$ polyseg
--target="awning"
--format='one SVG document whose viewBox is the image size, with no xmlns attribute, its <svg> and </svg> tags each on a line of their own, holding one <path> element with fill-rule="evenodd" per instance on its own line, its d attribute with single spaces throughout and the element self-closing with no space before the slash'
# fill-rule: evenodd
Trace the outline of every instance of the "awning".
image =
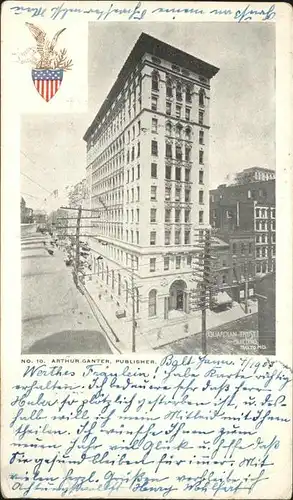
<svg viewBox="0 0 293 500">
<path fill-rule="evenodd" d="M 232 303 L 232 299 L 228 294 L 228 293 L 224 291 L 222 292 L 218 292 L 218 294 L 214 297 L 214 301 L 216 305 L 223 305 L 225 304 Z"/>
</svg>

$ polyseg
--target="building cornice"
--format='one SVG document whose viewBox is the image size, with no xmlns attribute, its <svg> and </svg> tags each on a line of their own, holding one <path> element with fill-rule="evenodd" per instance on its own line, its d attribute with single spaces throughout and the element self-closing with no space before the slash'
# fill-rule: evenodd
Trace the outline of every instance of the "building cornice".
<svg viewBox="0 0 293 500">
<path fill-rule="evenodd" d="M 216 67 L 189 54 L 166 43 L 152 37 L 144 33 L 142 33 L 134 46 L 122 68 L 115 82 L 94 119 L 84 135 L 83 139 L 87 141 L 94 127 L 106 113 L 114 99 L 121 91 L 129 74 L 136 66 L 140 61 L 143 55 L 147 53 L 163 59 L 183 67 L 195 73 L 200 74 L 210 79 L 218 73 L 219 69 Z"/>
</svg>

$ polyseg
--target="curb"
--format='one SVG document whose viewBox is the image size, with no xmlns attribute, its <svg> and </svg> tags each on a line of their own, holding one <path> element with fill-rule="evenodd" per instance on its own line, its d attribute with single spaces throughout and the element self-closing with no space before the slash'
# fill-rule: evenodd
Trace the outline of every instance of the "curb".
<svg viewBox="0 0 293 500">
<path fill-rule="evenodd" d="M 122 354 L 121 350 L 117 347 L 116 343 L 120 341 L 111 326 L 93 298 L 88 290 L 85 285 L 80 282 L 79 281 L 78 285 L 83 294 L 87 301 L 93 313 L 95 318 L 110 344 L 117 353 Z M 115 340 L 113 341 L 106 330 L 109 329 L 111 333 Z M 102 324 L 101 319 L 102 318 L 105 324 L 105 325 Z"/>
</svg>

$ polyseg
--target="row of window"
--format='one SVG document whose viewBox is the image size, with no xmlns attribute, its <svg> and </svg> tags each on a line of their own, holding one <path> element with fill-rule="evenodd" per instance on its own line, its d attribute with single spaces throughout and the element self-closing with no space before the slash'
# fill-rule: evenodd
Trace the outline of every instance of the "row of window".
<svg viewBox="0 0 293 500">
<path fill-rule="evenodd" d="M 103 192 L 113 190 L 111 189 L 122 187 L 124 177 L 123 173 L 118 175 L 99 182 L 96 181 L 92 188 L 93 195 Z M 170 165 L 166 165 L 165 170 L 165 180 L 174 180 L 178 182 L 190 182 L 190 168 L 173 167 Z M 137 166 L 127 170 L 126 175 L 126 182 L 129 183 L 140 179 L 141 170 L 140 169 L 140 163 Z M 123 203 L 123 193 L 119 189 L 116 193 L 112 193 L 109 199 L 109 202 L 114 201 L 112 202 Z M 158 164 L 151 162 L 151 178 L 156 179 L 158 178 Z M 171 186 L 165 186 L 165 200 L 170 201 L 171 199 L 171 193 L 172 189 Z M 204 184 L 204 172 L 200 169 L 198 176 L 198 184 Z M 175 200 L 180 202 L 181 195 L 180 187 L 176 187 Z M 203 203 L 203 191 L 199 191 L 199 203 Z M 131 195 L 131 201 L 134 201 L 134 188 L 132 188 Z M 137 189 L 137 201 L 139 201 L 139 186 Z M 153 195 L 156 194 L 156 190 L 154 186 L 152 186 Z M 189 201 L 189 195 L 186 191 L 186 197 L 185 201 Z M 130 202 L 129 192 L 127 195 L 127 202 Z M 151 196 L 154 201 L 156 197 Z M 187 187 L 187 192 L 191 188 Z"/>
<path fill-rule="evenodd" d="M 185 186 L 184 192 L 180 186 L 176 186 L 175 189 L 175 201 L 180 202 L 190 203 L 191 201 L 191 190 L 189 186 Z M 150 200 L 153 201 L 158 201 L 157 198 L 157 186 L 151 186 L 150 196 Z M 165 200 L 166 200 L 170 201 L 171 197 L 171 187 L 167 186 L 165 188 Z M 182 191 L 184 194 L 184 199 L 182 199 Z"/>
<path fill-rule="evenodd" d="M 176 229 L 174 232 L 174 245 L 190 245 L 191 241 L 191 233 L 189 229 L 185 229 L 183 232 L 181 229 Z M 125 232 L 126 236 L 126 242 L 139 245 L 140 241 L 140 235 L 139 231 L 129 230 L 127 228 Z M 149 241 L 150 246 L 155 246 L 157 243 L 157 231 L 151 231 Z M 171 245 L 171 230 L 165 230 L 164 237 L 165 235 L 164 244 L 167 245 Z M 182 233 L 184 237 L 182 242 Z"/>
<path fill-rule="evenodd" d="M 183 268 L 186 266 L 191 267 L 192 262 L 192 258 L 191 255 L 186 255 L 186 259 L 179 255 L 178 254 L 175 258 L 175 269 L 178 269 Z M 149 271 L 154 273 L 157 269 L 157 259 L 155 258 L 150 258 L 149 263 Z M 170 264 L 171 260 L 169 256 L 165 256 L 163 260 L 163 268 L 165 271 L 170 270 Z"/>
<path fill-rule="evenodd" d="M 135 157 L 138 158 L 140 157 L 140 142 L 138 141 L 136 145 L 136 155 L 135 152 L 135 145 L 132 146 L 131 151 L 130 153 L 130 150 L 127 150 L 126 157 L 126 162 L 128 165 L 130 161 L 134 161 Z"/>
<path fill-rule="evenodd" d="M 177 126 L 172 126 L 171 122 L 167 122 L 165 127 L 165 131 L 167 136 L 172 136 L 173 132 L 174 129 L 175 131 L 175 137 L 181 139 L 183 136 L 183 129 L 184 131 L 184 138 L 187 140 L 191 140 L 191 131 L 190 127 L 186 127 L 184 130 L 184 127 L 180 124 L 175 125 Z M 199 140 L 199 144 L 204 144 L 204 132 L 203 130 L 199 130 L 199 134 L 198 138 Z M 156 131 L 155 127 L 153 128 L 152 126 L 152 131 Z"/>
<path fill-rule="evenodd" d="M 112 140 L 114 135 L 119 131 L 122 130 L 123 126 L 125 122 L 125 110 L 122 106 L 114 118 L 113 118 L 109 124 L 105 129 L 102 134 L 99 135 L 99 130 L 97 129 L 95 130 L 87 144 L 87 151 L 93 146 L 97 145 L 97 148 L 100 149 L 106 143 Z M 123 145 L 120 141 L 120 147 Z M 123 138 L 119 140 L 123 141 Z"/>
<path fill-rule="evenodd" d="M 267 231 L 270 227 L 272 231 L 274 231 L 276 227 L 275 222 L 275 220 L 272 221 L 270 225 L 269 225 L 268 221 L 261 221 L 257 220 L 255 223 L 255 229 L 258 230 Z"/>
<path fill-rule="evenodd" d="M 248 254 L 252 254 L 253 250 L 253 245 L 251 242 L 247 245 L 241 242 L 239 249 L 240 247 L 240 251 L 241 255 L 245 255 L 247 252 L 248 250 Z M 233 243 L 232 246 L 232 251 L 233 255 L 237 255 L 238 247 L 237 243 Z"/>
<path fill-rule="evenodd" d="M 257 247 L 256 250 L 256 258 L 265 257 L 269 256 L 268 255 L 268 248 L 266 247 Z M 275 246 L 272 246 L 271 249 L 271 255 L 274 256 L 275 256 L 275 250 L 276 252 Z"/>
<path fill-rule="evenodd" d="M 275 179 L 275 173 L 259 172 L 254 172 L 253 178 L 256 180 L 266 181 L 271 179 Z"/>
<path fill-rule="evenodd" d="M 123 204 L 123 189 L 117 189 L 114 191 L 110 190 L 107 192 L 103 191 L 102 195 L 103 201 L 108 208 L 111 208 L 112 206 L 119 205 Z M 93 204 L 94 202 L 93 208 L 97 208 L 101 209 L 101 191 L 99 186 L 95 186 L 93 193 Z M 97 202 L 96 204 L 96 200 L 97 198 Z"/>
<path fill-rule="evenodd" d="M 188 104 L 192 102 L 192 86 L 188 84 L 183 88 L 181 81 L 177 81 L 174 86 L 171 79 L 167 77 L 166 80 L 166 93 L 167 97 L 171 98 L 175 97 L 177 101 L 183 101 L 183 91 L 185 95 L 185 100 Z M 152 91 L 156 92 L 156 93 L 160 91 L 160 76 L 158 72 L 154 70 L 152 73 Z M 200 106 L 205 106 L 205 91 L 201 87 L 198 97 Z"/>
<path fill-rule="evenodd" d="M 189 229 L 185 229 L 184 231 L 181 231 L 181 227 L 180 229 L 175 229 L 174 234 L 174 244 L 177 245 L 189 245 L 191 242 L 191 233 Z M 150 234 L 150 245 L 153 246 L 157 244 L 157 232 L 155 231 L 151 231 Z M 164 244 L 166 245 L 170 245 L 171 243 L 171 230 L 166 230 L 165 233 L 165 240 Z M 182 242 L 182 233 L 184 234 L 184 238 Z"/>
<path fill-rule="evenodd" d="M 256 274 L 266 274 L 269 270 L 268 262 L 266 261 L 264 261 L 264 262 L 256 264 Z M 275 261 L 273 260 L 271 264 L 271 271 L 274 272 L 275 270 Z"/>
<path fill-rule="evenodd" d="M 267 192 L 265 189 L 261 188 L 261 189 L 254 190 L 248 189 L 247 194 L 248 199 L 256 199 L 259 197 L 267 198 Z M 218 192 L 215 196 L 215 194 L 210 194 L 210 199 L 212 203 L 216 201 L 214 200 L 219 198 L 221 201 L 224 197 L 224 193 L 222 192 L 217 196 Z M 274 218 L 275 218 L 275 212 L 273 208 L 271 217 Z"/>
<path fill-rule="evenodd" d="M 126 242 L 139 245 L 140 241 L 140 236 L 139 231 L 135 231 L 135 232 L 132 230 L 128 230 L 127 228 L 126 233 Z"/>
<path fill-rule="evenodd" d="M 123 173 L 120 173 L 107 178 L 100 181 L 95 181 L 94 183 L 94 179 L 93 177 L 93 182 L 96 189 L 96 191 L 109 190 L 119 187 L 123 187 L 124 177 Z"/>
<path fill-rule="evenodd" d="M 257 235 L 256 238 L 256 243 L 268 243 L 268 236 L 267 234 L 263 234 L 261 235 Z M 276 237 L 275 233 L 272 233 L 271 236 L 271 242 L 274 243 L 275 243 L 276 239 Z"/>
<path fill-rule="evenodd" d="M 114 224 L 111 222 L 104 222 L 106 223 L 101 223 L 97 224 L 91 229 L 88 230 L 93 236 L 98 237 L 102 235 L 103 236 L 109 236 L 114 238 L 118 240 L 123 240 L 123 232 L 122 223 L 123 222 Z"/>
<path fill-rule="evenodd" d="M 141 132 L 141 123 L 142 122 L 138 121 L 136 127 L 135 126 L 134 124 L 132 127 L 132 139 L 131 138 L 131 132 L 129 129 L 127 132 L 127 143 L 128 145 L 131 141 L 131 140 L 134 140 L 136 136 L 136 128 L 137 126 L 137 136 L 139 136 Z"/>
<path fill-rule="evenodd" d="M 165 110 L 165 114 L 168 116 L 175 116 L 177 120 L 178 119 L 183 119 L 186 121 L 190 121 L 191 119 L 191 108 L 187 107 L 183 108 L 182 106 L 178 104 L 174 106 L 171 101 L 166 101 Z M 158 98 L 152 94 L 151 99 L 151 110 L 154 112 L 161 111 L 158 107 Z M 199 110 L 198 113 L 198 122 L 200 125 L 204 125 L 204 117 L 205 115 L 203 110 Z M 183 110 L 184 109 L 184 113 L 183 115 Z"/>
<path fill-rule="evenodd" d="M 139 202 L 140 200 L 140 186 L 137 186 L 136 189 L 136 200 L 135 197 L 135 189 L 133 188 L 130 189 L 132 190 L 127 189 L 126 194 L 126 201 L 127 203 L 134 202 Z M 131 193 L 131 197 L 130 195 Z"/>
<path fill-rule="evenodd" d="M 170 180 L 181 181 L 190 182 L 190 169 L 188 168 L 175 167 L 174 170 L 171 165 L 166 165 L 165 168 L 165 178 L 166 180 Z M 175 173 L 175 178 L 173 179 L 172 177 L 173 169 Z M 183 171 L 185 175 L 183 179 Z"/>
<path fill-rule="evenodd" d="M 110 245 L 104 246 L 103 250 L 104 254 L 106 253 L 108 257 L 124 265 L 128 268 L 131 269 L 132 263 L 135 270 L 138 270 L 139 266 L 139 260 L 138 256 L 134 255 L 123 250 L 113 245 L 109 244 Z M 100 260 L 96 258 L 95 264 L 97 267 L 98 263 L 101 267 L 103 261 L 100 262 Z M 96 271 L 94 268 L 94 273 L 96 273 Z"/>
<path fill-rule="evenodd" d="M 175 208 L 174 213 L 174 222 L 176 223 L 181 222 L 182 214 L 183 212 L 184 214 L 184 222 L 186 223 L 190 223 L 190 211 L 189 209 L 185 209 L 184 211 L 179 208 Z M 172 214 L 173 210 L 169 208 L 166 208 L 165 211 L 165 215 L 164 219 L 166 223 L 171 223 L 172 221 Z"/>
<path fill-rule="evenodd" d="M 123 166 L 125 157 L 123 150 L 117 153 L 112 153 L 116 156 L 112 156 L 108 149 L 107 149 L 94 160 L 92 169 L 94 174 L 99 177 L 103 177 L 107 174 L 116 170 Z"/>
<path fill-rule="evenodd" d="M 256 209 L 255 214 L 257 218 L 267 218 L 269 217 L 269 213 L 271 213 L 271 218 L 275 218 L 275 209 L 262 208 L 263 209 L 257 208 Z"/>
<path fill-rule="evenodd" d="M 135 180 L 136 180 L 140 179 L 140 165 L 139 163 L 136 167 L 136 179 L 135 178 L 135 167 L 132 167 L 131 172 L 131 180 L 130 177 L 130 170 L 127 170 L 127 183 L 132 182 Z"/>
<path fill-rule="evenodd" d="M 174 168 L 170 165 L 166 165 L 165 168 L 165 179 L 168 180 L 183 181 L 182 174 L 182 172 L 185 170 L 180 167 L 176 167 Z M 198 174 L 198 183 L 200 184 L 204 184 L 204 171 L 200 170 Z M 185 171 L 184 181 L 189 183 L 190 179 L 190 170 L 186 168 Z M 168 198 L 167 194 L 169 189 L 171 194 L 171 187 L 167 187 L 166 190 L 165 195 L 165 199 L 171 199 L 169 198 L 171 197 Z"/>
<path fill-rule="evenodd" d="M 129 121 L 136 116 L 136 107 L 138 103 L 139 111 L 141 108 L 141 75 L 138 75 L 137 82 L 134 82 L 133 89 L 133 93 L 131 93 L 131 89 L 129 89 L 127 98 L 124 97 L 127 84 L 122 92 L 112 104 L 111 109 L 110 108 L 102 120 L 101 126 L 95 130 L 87 144 L 87 151 L 96 144 L 99 149 L 106 143 L 112 140 L 114 135 L 123 129 L 126 119 L 126 112 L 128 109 L 128 117 Z M 114 108 L 118 109 L 113 117 Z M 138 94 L 135 93 L 138 87 Z M 101 127 L 105 129 L 101 132 Z M 108 125 L 105 124 L 109 121 Z"/>
</svg>

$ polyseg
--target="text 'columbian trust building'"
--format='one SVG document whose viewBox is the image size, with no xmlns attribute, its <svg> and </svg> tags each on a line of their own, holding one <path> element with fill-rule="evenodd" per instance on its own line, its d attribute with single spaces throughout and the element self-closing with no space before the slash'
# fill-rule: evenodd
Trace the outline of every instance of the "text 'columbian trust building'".
<svg viewBox="0 0 293 500">
<path fill-rule="evenodd" d="M 184 317 L 191 314 L 189 301 L 190 291 L 196 287 L 192 271 L 192 260 L 195 229 L 209 226 L 209 160 L 208 156 L 209 132 L 210 79 L 218 72 L 217 68 L 182 51 L 145 34 L 141 34 L 98 113 L 83 137 L 87 144 L 87 178 L 90 189 L 90 205 L 97 217 L 92 223 L 93 277 L 113 302 L 113 314 L 118 307 L 131 317 L 134 297 L 137 324 L 150 328 L 180 315 Z"/>
</svg>

